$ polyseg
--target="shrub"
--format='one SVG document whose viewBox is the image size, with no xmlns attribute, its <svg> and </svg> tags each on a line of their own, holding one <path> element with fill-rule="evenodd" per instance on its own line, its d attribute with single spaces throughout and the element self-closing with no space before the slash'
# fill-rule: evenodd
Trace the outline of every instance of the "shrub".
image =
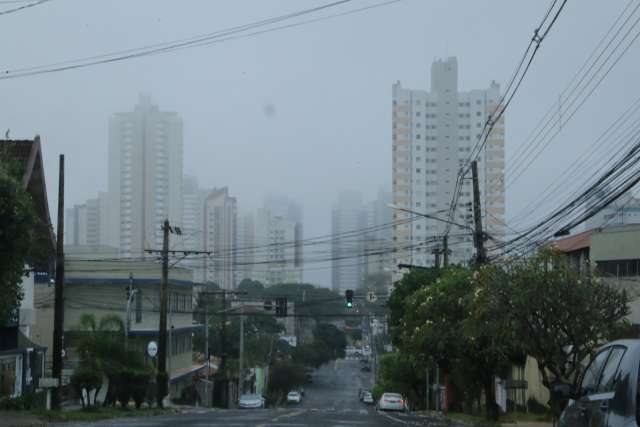
<svg viewBox="0 0 640 427">
<path fill-rule="evenodd" d="M 130 382 L 130 386 L 131 394 L 135 403 L 136 408 L 139 409 L 145 400 L 151 376 L 151 372 L 144 370 L 138 370 L 133 372 L 129 378 Z"/>
<path fill-rule="evenodd" d="M 91 406 L 91 399 L 90 390 L 96 390 L 102 385 L 102 374 L 94 365 L 82 363 L 74 372 L 70 380 L 73 387 L 80 397 L 81 401 L 83 407 L 87 406 Z M 87 403 L 84 399 L 83 391 L 86 391 L 87 397 Z"/>
</svg>

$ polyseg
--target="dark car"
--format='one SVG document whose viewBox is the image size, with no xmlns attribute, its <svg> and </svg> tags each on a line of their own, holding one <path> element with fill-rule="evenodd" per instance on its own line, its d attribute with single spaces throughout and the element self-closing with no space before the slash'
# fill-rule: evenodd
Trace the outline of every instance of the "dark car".
<svg viewBox="0 0 640 427">
<path fill-rule="evenodd" d="M 371 367 L 368 365 L 364 365 L 363 367 L 362 365 L 361 371 L 365 372 L 369 372 L 371 371 Z"/>
<path fill-rule="evenodd" d="M 640 425 L 639 375 L 640 355 L 640 340 L 619 340 L 607 344 L 601 348 L 592 359 L 583 374 L 577 390 L 572 390 L 566 385 L 560 385 L 555 389 L 571 399 L 558 421 L 558 427 L 631 427 Z"/>
</svg>

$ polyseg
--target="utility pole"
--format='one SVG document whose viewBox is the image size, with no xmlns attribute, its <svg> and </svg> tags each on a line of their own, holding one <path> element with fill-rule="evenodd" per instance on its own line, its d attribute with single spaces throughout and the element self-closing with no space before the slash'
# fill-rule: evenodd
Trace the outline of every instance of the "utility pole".
<svg viewBox="0 0 640 427">
<path fill-rule="evenodd" d="M 62 153 L 59 158 L 59 182 L 58 205 L 56 249 L 55 293 L 54 312 L 53 344 L 52 365 L 52 377 L 58 379 L 58 387 L 53 388 L 52 393 L 52 409 L 60 409 L 61 400 L 60 391 L 62 384 L 62 361 L 64 326 L 64 218 L 64 156 Z"/>
<path fill-rule="evenodd" d="M 244 342 L 244 305 L 241 305 L 240 318 L 240 333 L 239 356 L 238 389 L 238 400 L 242 394 L 243 384 L 243 378 L 242 374 L 243 370 Z"/>
<path fill-rule="evenodd" d="M 136 292 L 133 287 L 133 275 L 131 272 L 129 275 L 129 285 L 128 290 L 126 311 L 125 326 L 125 335 L 124 346 L 126 351 L 128 347 L 128 339 L 130 331 L 131 325 L 130 312 L 131 304 L 134 298 Z"/>
<path fill-rule="evenodd" d="M 474 200 L 473 204 L 475 229 L 474 236 L 474 241 L 477 253 L 476 258 L 476 264 L 483 264 L 486 260 L 486 256 L 484 246 L 484 235 L 482 225 L 481 207 L 479 185 L 477 165 L 477 161 L 474 160 L 471 164 L 472 169 L 473 189 L 473 196 Z"/>
<path fill-rule="evenodd" d="M 438 268 L 440 267 L 440 248 L 437 247 L 432 250 L 432 254 L 436 255 L 435 256 L 435 267 Z"/>
<path fill-rule="evenodd" d="M 204 352 L 206 360 L 206 369 L 207 375 L 205 385 L 205 398 L 206 402 L 205 406 L 208 407 L 210 406 L 210 402 L 208 390 L 209 380 L 210 365 L 209 342 L 209 324 L 208 307 L 208 303 L 205 303 L 205 350 Z"/>
<path fill-rule="evenodd" d="M 447 268 L 449 264 L 449 258 L 448 239 L 448 235 L 445 234 L 443 237 L 443 265 L 446 269 Z"/>
<path fill-rule="evenodd" d="M 166 369 L 167 345 L 167 298 L 168 276 L 168 262 L 169 238 L 170 226 L 167 218 L 163 224 L 162 228 L 163 234 L 163 246 L 161 255 L 162 259 L 162 273 L 160 287 L 160 306 L 159 335 L 158 356 L 157 389 L 157 406 L 163 408 L 163 399 L 168 392 L 168 382 L 169 378 Z"/>
</svg>

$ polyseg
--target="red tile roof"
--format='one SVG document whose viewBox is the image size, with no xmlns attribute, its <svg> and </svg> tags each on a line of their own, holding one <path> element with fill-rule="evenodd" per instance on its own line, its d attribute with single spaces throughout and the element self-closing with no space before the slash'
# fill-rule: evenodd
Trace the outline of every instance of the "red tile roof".
<svg viewBox="0 0 640 427">
<path fill-rule="evenodd" d="M 599 230 L 597 229 L 592 229 L 581 233 L 561 239 L 557 240 L 552 244 L 554 248 L 563 252 L 571 252 L 582 249 L 590 247 L 590 236 Z"/>
</svg>

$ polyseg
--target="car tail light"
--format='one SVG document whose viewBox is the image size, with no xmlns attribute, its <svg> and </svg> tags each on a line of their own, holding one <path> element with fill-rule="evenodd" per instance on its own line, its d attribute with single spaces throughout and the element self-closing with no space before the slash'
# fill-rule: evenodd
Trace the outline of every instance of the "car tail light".
<svg viewBox="0 0 640 427">
<path fill-rule="evenodd" d="M 402 406 L 404 403 L 403 399 L 400 399 L 399 402 Z"/>
</svg>

